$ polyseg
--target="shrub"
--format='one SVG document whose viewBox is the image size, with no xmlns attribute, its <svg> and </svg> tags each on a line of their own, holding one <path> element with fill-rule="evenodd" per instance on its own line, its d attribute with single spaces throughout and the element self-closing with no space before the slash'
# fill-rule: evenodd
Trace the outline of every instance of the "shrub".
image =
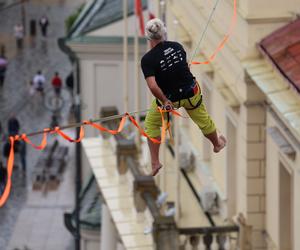
<svg viewBox="0 0 300 250">
<path fill-rule="evenodd" d="M 71 28 L 75 22 L 78 17 L 80 13 L 83 9 L 84 8 L 84 4 L 82 4 L 75 12 L 68 17 L 65 21 L 66 32 L 69 33 L 71 29 Z"/>
</svg>

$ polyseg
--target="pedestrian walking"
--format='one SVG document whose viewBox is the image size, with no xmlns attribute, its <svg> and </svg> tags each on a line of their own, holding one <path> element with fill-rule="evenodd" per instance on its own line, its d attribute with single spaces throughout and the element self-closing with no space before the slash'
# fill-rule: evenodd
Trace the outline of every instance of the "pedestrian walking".
<svg viewBox="0 0 300 250">
<path fill-rule="evenodd" d="M 7 123 L 8 133 L 9 136 L 13 136 L 19 134 L 20 128 L 20 124 L 18 120 L 14 114 L 12 114 L 10 118 L 9 118 Z"/>
<path fill-rule="evenodd" d="M 3 139 L 4 139 L 3 136 L 3 131 L 1 121 L 0 123 L 0 151 L 2 149 Z M 0 167 L 3 166 L 3 162 L 2 155 L 0 152 Z"/>
<path fill-rule="evenodd" d="M 3 55 L 5 54 L 1 54 L 0 57 L 0 87 L 2 87 L 4 83 L 6 71 L 7 69 L 7 64 L 8 62 L 5 56 Z"/>
<path fill-rule="evenodd" d="M 73 97 L 74 81 L 74 79 L 73 72 L 70 72 L 70 73 L 65 80 L 65 84 L 71 95 Z"/>
<path fill-rule="evenodd" d="M 6 183 L 7 171 L 5 166 L 4 166 L 2 162 L 0 162 L 0 195 L 2 195 L 5 188 Z"/>
<path fill-rule="evenodd" d="M 47 36 L 47 30 L 49 25 L 49 21 L 47 17 L 45 15 L 41 17 L 39 21 L 39 23 L 41 30 L 42 36 L 45 37 Z"/>
<path fill-rule="evenodd" d="M 150 43 L 151 48 L 143 57 L 141 61 L 142 70 L 148 86 L 152 93 L 156 99 L 152 102 L 151 109 L 147 114 L 145 122 L 146 131 L 150 137 L 160 139 L 161 127 L 162 125 L 161 116 L 157 106 L 162 106 L 168 109 L 173 109 L 173 107 L 184 107 L 186 111 L 202 132 L 206 138 L 210 140 L 214 148 L 215 153 L 219 152 L 226 146 L 226 140 L 224 136 L 218 135 L 216 127 L 213 121 L 207 112 L 204 104 L 202 101 L 202 93 L 199 85 L 189 68 L 186 58 L 186 53 L 183 47 L 180 43 L 166 40 L 166 29 L 163 23 L 160 19 L 156 18 L 149 21 L 146 26 L 146 36 Z M 155 176 L 162 166 L 159 160 L 159 147 L 160 145 L 148 140 L 151 158 L 152 170 L 152 175 Z"/>
<path fill-rule="evenodd" d="M 56 95 L 59 96 L 61 91 L 62 85 L 62 81 L 60 77 L 58 72 L 55 72 L 55 74 L 53 78 L 52 79 L 52 85 L 54 89 Z"/>
<path fill-rule="evenodd" d="M 40 69 L 36 74 L 33 79 L 33 83 L 34 89 L 38 92 L 43 96 L 44 94 L 44 86 L 46 81 L 45 77 L 42 73 Z"/>
<path fill-rule="evenodd" d="M 8 138 L 6 138 L 3 147 L 2 151 L 5 161 L 3 161 L 3 166 L 6 170 L 7 163 L 10 153 L 11 146 L 10 142 Z M 17 154 L 21 153 L 20 152 L 20 145 L 21 145 L 20 141 L 15 141 L 14 144 L 14 151 L 15 155 L 14 168 L 18 168 L 18 165 L 15 163 L 19 162 L 15 159 L 18 159 Z"/>
<path fill-rule="evenodd" d="M 22 49 L 23 47 L 24 31 L 23 25 L 19 24 L 16 24 L 14 27 L 14 37 L 15 35 L 17 49 Z"/>
<path fill-rule="evenodd" d="M 30 33 L 29 31 L 31 37 L 35 37 L 36 35 L 36 20 L 35 19 L 31 19 L 30 22 L 29 29 Z"/>
</svg>

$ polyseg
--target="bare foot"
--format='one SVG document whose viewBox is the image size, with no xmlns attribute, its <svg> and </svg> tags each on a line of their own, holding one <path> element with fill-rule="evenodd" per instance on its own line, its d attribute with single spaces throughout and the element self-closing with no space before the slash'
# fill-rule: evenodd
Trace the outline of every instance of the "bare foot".
<svg viewBox="0 0 300 250">
<path fill-rule="evenodd" d="M 218 145 L 214 147 L 214 152 L 217 153 L 221 151 L 226 145 L 226 141 L 227 142 L 225 137 L 222 135 L 220 135 L 218 139 Z"/>
<path fill-rule="evenodd" d="M 156 166 L 152 166 L 152 176 L 155 176 L 159 171 L 162 167 L 162 164 L 160 164 Z"/>
</svg>

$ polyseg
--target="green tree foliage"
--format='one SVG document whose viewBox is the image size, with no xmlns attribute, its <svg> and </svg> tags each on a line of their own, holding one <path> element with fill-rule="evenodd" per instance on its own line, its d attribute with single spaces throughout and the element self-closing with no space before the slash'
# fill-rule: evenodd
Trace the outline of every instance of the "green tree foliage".
<svg viewBox="0 0 300 250">
<path fill-rule="evenodd" d="M 75 12 L 68 17 L 65 21 L 66 32 L 69 33 L 71 29 L 72 26 L 78 17 L 80 13 L 84 7 L 84 4 L 82 4 Z"/>
</svg>

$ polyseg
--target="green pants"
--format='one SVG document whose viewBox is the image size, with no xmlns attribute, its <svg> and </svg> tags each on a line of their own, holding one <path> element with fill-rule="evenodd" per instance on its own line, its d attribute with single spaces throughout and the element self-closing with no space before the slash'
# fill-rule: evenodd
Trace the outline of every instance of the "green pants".
<svg viewBox="0 0 300 250">
<path fill-rule="evenodd" d="M 191 118 L 195 122 L 202 132 L 205 135 L 209 134 L 215 131 L 216 129 L 215 125 L 211 118 L 207 112 L 203 101 L 200 106 L 195 109 L 189 110 L 188 109 L 193 108 L 187 99 L 180 100 L 180 107 L 184 107 Z M 160 113 L 157 108 L 156 100 L 153 100 L 151 106 L 151 107 L 146 116 L 145 125 L 146 132 L 150 137 L 155 138 L 159 137 L 161 134 L 160 129 L 162 125 L 161 117 Z M 202 95 L 199 93 L 190 98 L 190 102 L 195 106 L 199 101 Z M 174 102 L 173 104 L 177 109 L 179 102 Z"/>
</svg>

